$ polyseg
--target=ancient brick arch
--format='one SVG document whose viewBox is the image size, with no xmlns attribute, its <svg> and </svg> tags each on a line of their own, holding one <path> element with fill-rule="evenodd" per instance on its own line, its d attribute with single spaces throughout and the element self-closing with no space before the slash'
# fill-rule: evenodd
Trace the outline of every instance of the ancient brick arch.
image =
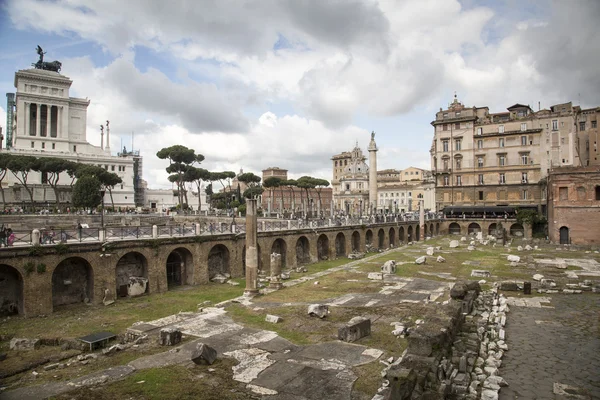
<svg viewBox="0 0 600 400">
<path fill-rule="evenodd" d="M 373 244 L 373 233 L 371 229 L 368 229 L 366 232 L 365 240 L 366 244 L 372 246 Z"/>
<path fill-rule="evenodd" d="M 430 235 L 431 237 L 435 236 L 434 225 L 432 222 L 430 225 L 430 230 L 429 228 Z"/>
<path fill-rule="evenodd" d="M 472 222 L 474 223 L 470 223 L 467 228 L 467 233 L 470 234 L 474 233 L 481 232 L 481 227 L 478 223 Z"/>
<path fill-rule="evenodd" d="M 511 236 L 520 237 L 524 237 L 524 226 L 518 223 L 513 223 L 510 227 L 510 234 Z"/>
<path fill-rule="evenodd" d="M 270 254 L 274 253 L 281 254 L 282 265 L 282 269 L 286 267 L 287 249 L 287 245 L 284 239 L 279 238 L 275 240 L 274 240 L 271 246 L 271 249 Z"/>
<path fill-rule="evenodd" d="M 454 222 L 450 223 L 450 224 L 448 228 L 450 234 L 460 235 L 461 233 L 461 227 L 458 223 Z"/>
<path fill-rule="evenodd" d="M 12 315 L 23 314 L 23 278 L 20 272 L 14 267 L 4 264 L 0 264 L 0 317 L 8 316 Z"/>
<path fill-rule="evenodd" d="M 405 230 L 403 226 L 400 226 L 399 229 L 399 240 L 402 244 L 405 240 Z"/>
<path fill-rule="evenodd" d="M 394 226 L 389 229 L 389 238 L 390 246 L 397 246 L 396 239 L 396 234 Z"/>
<path fill-rule="evenodd" d="M 222 244 L 215 244 L 211 249 L 208 254 L 208 267 L 209 279 L 213 278 L 218 274 L 231 274 L 230 265 L 230 251 L 228 247 Z"/>
<path fill-rule="evenodd" d="M 488 228 L 488 235 L 494 235 L 497 228 L 497 223 L 491 223 Z"/>
<path fill-rule="evenodd" d="M 420 226 L 418 225 L 416 225 L 415 230 L 415 236 L 414 241 L 419 241 L 420 239 Z"/>
<path fill-rule="evenodd" d="M 310 263 L 310 244 L 308 238 L 305 236 L 300 236 L 296 243 L 296 261 L 297 265 L 305 265 Z"/>
<path fill-rule="evenodd" d="M 409 225 L 407 229 L 407 241 L 412 242 L 410 241 L 414 241 L 413 230 L 413 229 L 412 225 Z"/>
<path fill-rule="evenodd" d="M 131 290 L 127 290 L 130 283 L 130 278 L 139 278 L 148 279 L 148 261 L 144 255 L 138 252 L 133 251 L 127 253 L 120 258 L 115 267 L 115 277 L 116 287 L 115 289 L 116 297 L 127 297 L 131 294 Z M 148 280 L 145 292 L 149 293 L 149 280 Z"/>
<path fill-rule="evenodd" d="M 325 260 L 329 259 L 329 239 L 327 235 L 325 234 L 320 234 L 317 240 L 317 252 L 318 260 Z"/>
<path fill-rule="evenodd" d="M 347 256 L 346 247 L 346 239 L 344 233 L 340 232 L 336 235 L 335 242 L 336 257 L 343 257 Z"/>
<path fill-rule="evenodd" d="M 377 243 L 378 248 L 381 249 L 385 248 L 385 232 L 383 229 L 379 229 L 377 234 L 378 238 L 378 242 Z"/>
<path fill-rule="evenodd" d="M 352 234 L 351 238 L 352 246 L 352 252 L 359 252 L 361 251 L 360 240 L 360 234 L 358 231 L 354 231 Z"/>
<path fill-rule="evenodd" d="M 69 257 L 60 262 L 53 271 L 52 278 L 52 301 L 53 307 L 77 303 L 92 301 L 94 292 L 94 272 L 90 263 L 85 259 L 81 257 Z"/>
<path fill-rule="evenodd" d="M 428 232 L 428 228 L 427 224 L 424 224 L 424 237 L 428 237 L 429 233 Z"/>
</svg>

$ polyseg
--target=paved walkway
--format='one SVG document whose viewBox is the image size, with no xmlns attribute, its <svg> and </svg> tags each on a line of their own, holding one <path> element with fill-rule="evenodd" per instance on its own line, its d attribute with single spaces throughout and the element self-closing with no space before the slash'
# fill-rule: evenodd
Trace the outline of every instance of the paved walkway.
<svg viewBox="0 0 600 400">
<path fill-rule="evenodd" d="M 500 400 L 524 399 L 531 400 L 554 399 L 600 399 L 600 295 L 587 293 L 579 295 L 557 295 L 547 298 L 548 302 L 533 301 L 524 306 L 512 305 L 506 329 L 509 351 L 505 353 L 500 374 L 510 385 L 500 391 Z"/>
</svg>

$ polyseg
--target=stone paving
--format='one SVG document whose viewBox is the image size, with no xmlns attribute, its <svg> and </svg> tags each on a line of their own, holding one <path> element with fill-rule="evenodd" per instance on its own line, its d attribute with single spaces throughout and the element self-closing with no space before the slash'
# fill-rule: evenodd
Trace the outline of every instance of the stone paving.
<svg viewBox="0 0 600 400">
<path fill-rule="evenodd" d="M 526 301 L 510 299 L 511 311 L 506 328 L 509 350 L 505 354 L 500 374 L 510 385 L 500 390 L 500 400 L 519 399 L 535 400 L 550 399 L 600 399 L 600 295 L 588 293 L 576 295 L 557 295 L 550 297 L 530 297 Z"/>
</svg>

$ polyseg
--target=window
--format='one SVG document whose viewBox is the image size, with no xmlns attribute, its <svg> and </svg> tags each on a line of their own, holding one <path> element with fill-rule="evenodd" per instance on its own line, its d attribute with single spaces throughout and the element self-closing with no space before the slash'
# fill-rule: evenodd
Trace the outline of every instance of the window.
<svg viewBox="0 0 600 400">
<path fill-rule="evenodd" d="M 505 166 L 506 162 L 506 156 L 502 155 L 503 156 L 499 156 L 499 166 Z"/>
<path fill-rule="evenodd" d="M 448 129 L 448 124 L 443 124 L 443 131 L 447 131 Z"/>
<path fill-rule="evenodd" d="M 346 190 L 350 190 L 350 184 L 346 184 Z"/>
<path fill-rule="evenodd" d="M 77 147 L 75 144 L 73 147 L 73 152 L 76 152 L 77 151 Z"/>
<path fill-rule="evenodd" d="M 568 188 L 566 187 L 559 187 L 559 200 L 568 200 Z"/>
<path fill-rule="evenodd" d="M 528 183 L 528 174 L 525 172 L 523 172 L 522 175 L 521 182 L 524 183 Z"/>
<path fill-rule="evenodd" d="M 114 171 L 115 170 L 115 166 L 113 165 L 111 165 L 111 171 Z M 336 163 L 337 165 L 337 160 Z"/>
<path fill-rule="evenodd" d="M 455 128 L 456 129 L 460 129 L 460 123 L 459 122 L 455 123 L 454 129 Z"/>
<path fill-rule="evenodd" d="M 595 129 L 596 127 L 597 129 L 597 121 L 591 121 L 591 128 Z"/>
<path fill-rule="evenodd" d="M 456 178 L 456 184 L 457 186 L 461 186 L 462 182 L 462 177 L 459 175 L 457 175 Z"/>
<path fill-rule="evenodd" d="M 41 148 L 44 149 L 45 149 L 45 142 L 42 142 L 41 144 Z"/>
<path fill-rule="evenodd" d="M 479 174 L 478 177 L 478 184 L 483 185 L 484 183 L 484 176 L 483 174 Z"/>
<path fill-rule="evenodd" d="M 528 190 L 523 190 L 522 193 L 522 198 L 523 200 L 527 200 L 528 198 Z"/>
<path fill-rule="evenodd" d="M 581 121 L 580 123 L 579 121 L 579 129 L 580 131 L 584 131 L 585 129 L 585 125 L 586 125 L 585 121 Z"/>
<path fill-rule="evenodd" d="M 528 165 L 528 155 L 526 154 L 522 154 L 521 157 L 521 164 L 524 165 Z"/>
<path fill-rule="evenodd" d="M 448 159 L 444 159 L 443 161 L 443 165 L 444 171 L 447 171 L 449 167 L 448 166 Z"/>
<path fill-rule="evenodd" d="M 120 188 L 123 189 L 123 184 L 122 185 L 121 183 Z"/>
<path fill-rule="evenodd" d="M 408 197 L 412 197 L 412 192 L 408 192 Z"/>
<path fill-rule="evenodd" d="M 55 149 L 55 143 L 52 143 L 52 149 Z"/>
<path fill-rule="evenodd" d="M 455 160 L 456 170 L 460 170 L 461 168 L 461 161 L 463 161 L 459 158 L 458 158 Z"/>
<path fill-rule="evenodd" d="M 565 137 L 561 138 L 561 144 L 565 144 L 565 138 L 563 138 Z"/>
<path fill-rule="evenodd" d="M 525 123 L 521 123 L 521 131 L 526 131 L 527 129 L 527 124 Z"/>
<path fill-rule="evenodd" d="M 506 182 L 505 178 L 505 174 L 504 173 L 500 173 L 499 176 L 499 183 L 501 184 L 505 184 Z"/>
<path fill-rule="evenodd" d="M 460 151 L 461 149 L 461 141 L 460 139 L 456 139 L 455 142 L 455 149 L 456 151 Z"/>
<path fill-rule="evenodd" d="M 445 141 L 442 141 L 443 148 L 443 152 L 448 152 L 449 150 L 449 144 L 448 140 L 443 140 Z"/>
<path fill-rule="evenodd" d="M 34 148 L 34 143 L 32 140 L 31 144 L 31 148 Z"/>
<path fill-rule="evenodd" d="M 484 167 L 484 158 L 482 157 L 478 157 L 477 162 L 478 160 L 478 167 L 480 168 Z"/>
<path fill-rule="evenodd" d="M 443 113 L 443 118 L 448 118 L 448 113 Z M 445 128 L 444 130 L 446 130 Z"/>
<path fill-rule="evenodd" d="M 455 112 L 455 117 L 457 117 L 457 118 L 461 116 L 461 112 Z"/>
<path fill-rule="evenodd" d="M 123 172 L 125 172 L 126 168 L 126 166 L 123 166 L 122 169 Z"/>
<path fill-rule="evenodd" d="M 600 186 L 596 186 L 595 189 L 595 200 L 600 200 Z"/>
<path fill-rule="evenodd" d="M 521 145 L 525 146 L 526 144 L 527 146 L 527 136 L 521 136 Z"/>
<path fill-rule="evenodd" d="M 478 193 L 479 197 L 479 200 L 484 200 L 484 193 L 483 191 L 479 191 Z"/>
<path fill-rule="evenodd" d="M 339 166 L 338 165 L 338 163 L 336 160 L 335 162 L 335 167 Z M 114 170 L 114 169 L 113 168 L 113 170 Z"/>
<path fill-rule="evenodd" d="M 505 132 L 504 127 L 504 125 L 499 125 L 498 130 L 499 133 L 503 133 Z"/>
<path fill-rule="evenodd" d="M 499 141 L 499 147 L 503 148 L 505 147 L 505 143 L 504 138 L 500 138 Z"/>
<path fill-rule="evenodd" d="M 552 130 L 554 131 L 558 130 L 558 120 L 552 120 Z"/>
<path fill-rule="evenodd" d="M 478 149 L 482 149 L 483 147 L 483 139 L 482 141 L 481 139 L 477 141 L 477 147 Z"/>
<path fill-rule="evenodd" d="M 478 127 L 477 130 L 477 135 L 482 135 L 482 127 Z"/>
</svg>

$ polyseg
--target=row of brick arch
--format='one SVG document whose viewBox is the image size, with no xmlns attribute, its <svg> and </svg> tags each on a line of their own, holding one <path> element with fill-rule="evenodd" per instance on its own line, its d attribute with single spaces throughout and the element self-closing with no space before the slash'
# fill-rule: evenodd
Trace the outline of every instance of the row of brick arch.
<svg viewBox="0 0 600 400">
<path fill-rule="evenodd" d="M 489 235 L 493 235 L 498 227 L 498 223 L 494 222 L 489 222 L 487 225 L 487 231 L 484 230 L 480 224 L 476 222 L 466 223 L 460 224 L 456 222 L 453 222 L 448 225 L 448 233 L 456 235 L 467 234 L 469 235 L 480 232 L 487 233 Z M 523 225 L 516 222 L 512 223 L 508 226 L 508 231 L 511 236 L 519 237 L 523 237 L 525 234 L 525 230 Z"/>
<path fill-rule="evenodd" d="M 216 243 L 188 243 L 172 246 L 162 255 L 154 254 L 152 249 L 146 248 L 124 250 L 110 258 L 84 253 L 65 257 L 48 266 L 46 273 L 28 272 L 24 264 L 16 265 L 0 264 L 0 315 L 48 313 L 61 306 L 84 302 L 100 303 L 106 295 L 117 300 L 130 294 L 127 289 L 130 276 L 147 279 L 146 293 L 163 292 L 177 286 L 206 283 L 217 274 L 228 274 L 234 277 L 244 276 L 245 267 L 245 250 L 244 241 L 220 240 Z M 259 237 L 259 268 L 268 272 L 271 252 L 281 254 L 285 266 L 293 267 L 331 258 L 345 257 L 351 252 L 365 252 L 368 246 L 379 248 L 393 247 L 412 240 L 418 240 L 421 228 L 417 225 L 407 225 L 375 228 L 283 236 Z M 427 237 L 440 232 L 439 223 L 425 224 L 424 233 Z M 24 292 L 31 296 L 47 296 L 42 300 L 47 306 L 40 309 L 30 304 L 39 302 L 31 298 L 23 298 Z"/>
</svg>

